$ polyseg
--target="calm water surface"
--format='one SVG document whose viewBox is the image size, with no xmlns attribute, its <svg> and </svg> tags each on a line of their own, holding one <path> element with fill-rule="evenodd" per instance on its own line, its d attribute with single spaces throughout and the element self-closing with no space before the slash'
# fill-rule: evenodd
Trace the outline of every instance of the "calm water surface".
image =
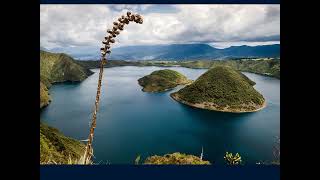
<svg viewBox="0 0 320 180">
<path fill-rule="evenodd" d="M 155 154 L 162 155 L 167 153 L 182 152 L 196 155 L 200 155 L 202 146 L 204 150 L 204 158 L 214 163 L 222 164 L 225 152 L 239 152 L 245 164 L 252 164 L 258 161 L 272 159 L 272 148 L 276 139 L 280 132 L 280 80 L 250 73 L 243 73 L 257 83 L 254 87 L 267 99 L 267 107 L 258 112 L 238 114 L 216 112 L 192 108 L 175 101 L 168 95 L 182 87 L 163 93 L 146 93 L 141 91 L 141 87 L 137 84 L 137 79 L 157 70 L 166 68 L 158 67 L 137 67 L 127 66 L 125 67 L 105 68 L 100 103 L 100 109 L 97 119 L 97 126 L 94 139 L 94 146 L 95 162 L 117 164 L 132 164 L 139 154 L 143 158 Z M 94 69 L 94 74 L 81 83 L 75 84 L 65 83 L 52 86 L 49 90 L 53 100 L 51 104 L 40 113 L 41 119 L 50 125 L 57 128 L 66 135 L 80 140 L 87 139 L 89 131 L 89 123 L 94 104 L 98 77 L 98 69 Z M 191 79 L 195 79 L 207 70 L 201 69 L 191 69 L 179 67 L 167 68 L 179 71 Z"/>
</svg>

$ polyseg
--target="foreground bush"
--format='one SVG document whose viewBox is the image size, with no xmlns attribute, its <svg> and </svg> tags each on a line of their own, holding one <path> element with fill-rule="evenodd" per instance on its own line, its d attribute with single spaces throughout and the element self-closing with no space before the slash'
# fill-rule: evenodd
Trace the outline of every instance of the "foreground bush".
<svg viewBox="0 0 320 180">
<path fill-rule="evenodd" d="M 163 155 L 165 156 L 160 156 L 156 155 L 149 157 L 145 160 L 144 164 L 163 165 L 204 165 L 210 165 L 210 162 L 208 161 L 203 160 L 197 156 L 184 154 L 183 153 L 175 152 L 177 153 L 167 154 Z"/>
</svg>

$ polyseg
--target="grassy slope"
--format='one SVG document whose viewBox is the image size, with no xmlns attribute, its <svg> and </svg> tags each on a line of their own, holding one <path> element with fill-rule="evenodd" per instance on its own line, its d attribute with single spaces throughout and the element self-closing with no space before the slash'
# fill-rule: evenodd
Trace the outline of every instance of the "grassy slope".
<svg viewBox="0 0 320 180">
<path fill-rule="evenodd" d="M 198 78 L 194 83 L 179 90 L 179 91 L 172 94 L 173 99 L 175 96 L 184 101 L 193 104 L 201 104 L 212 103 L 217 105 L 216 110 L 222 110 L 227 107 L 231 112 L 240 109 L 250 111 L 254 110 L 256 107 L 254 106 L 263 106 L 265 100 L 262 95 L 253 88 L 254 83 L 246 77 L 241 73 L 227 66 L 218 66 L 209 70 Z"/>
<path fill-rule="evenodd" d="M 161 165 L 170 165 L 168 164 L 175 165 L 210 165 L 210 162 L 208 161 L 202 160 L 198 157 L 193 155 L 188 155 L 181 153 L 176 152 L 176 153 L 171 154 L 167 154 L 163 156 L 157 156 L 157 155 L 149 157 L 145 160 L 144 164 Z"/>
<path fill-rule="evenodd" d="M 40 108 L 44 107 L 48 105 L 50 103 L 51 99 L 49 95 L 49 93 L 47 88 L 40 80 Z"/>
<path fill-rule="evenodd" d="M 89 69 L 82 66 L 78 64 L 69 56 L 65 54 L 59 54 L 40 51 L 40 108 L 47 106 L 50 102 L 50 98 L 49 94 L 48 89 L 53 83 L 69 81 L 74 81 L 78 82 L 83 80 L 93 73 Z M 78 141 L 71 138 L 67 137 L 60 133 L 57 129 L 47 126 L 40 122 L 40 163 L 48 163 L 67 164 L 69 159 L 69 158 L 73 161 L 80 159 L 80 156 L 83 155 L 84 144 Z"/>
<path fill-rule="evenodd" d="M 77 82 L 83 80 L 94 73 L 87 68 L 86 68 L 76 63 L 76 61 L 68 55 L 60 53 L 51 53 L 43 51 L 40 51 L 40 108 L 44 107 L 44 106 L 48 105 L 50 97 L 47 92 L 47 88 L 49 88 L 53 83 L 69 81 L 73 81 Z"/>
<path fill-rule="evenodd" d="M 167 91 L 165 90 L 171 89 L 177 86 L 178 85 L 190 83 L 190 80 L 189 80 L 183 75 L 176 71 L 167 69 L 163 69 L 165 70 L 160 70 L 152 72 L 151 74 L 143 77 L 138 80 L 138 83 L 143 87 L 143 91 L 150 92 L 158 92 Z"/>
<path fill-rule="evenodd" d="M 58 164 L 67 164 L 69 158 L 74 159 L 80 159 L 84 152 L 84 148 L 85 148 L 84 144 L 78 141 L 71 138 L 69 138 L 60 133 L 57 129 L 50 127 L 40 122 L 40 163 L 52 163 L 54 162 Z"/>
<path fill-rule="evenodd" d="M 41 80 L 45 81 L 46 80 L 50 82 L 51 83 L 69 81 L 81 81 L 85 79 L 90 75 L 94 73 L 90 71 L 90 70 L 76 63 L 74 59 L 71 57 L 65 54 L 61 53 L 51 53 L 43 51 L 40 51 L 40 74 Z"/>
</svg>

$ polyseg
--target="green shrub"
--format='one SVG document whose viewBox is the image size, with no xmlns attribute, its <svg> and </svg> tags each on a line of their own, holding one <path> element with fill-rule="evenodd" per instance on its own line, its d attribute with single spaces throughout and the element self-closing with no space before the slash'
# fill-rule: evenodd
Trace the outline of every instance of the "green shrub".
<svg viewBox="0 0 320 180">
<path fill-rule="evenodd" d="M 240 165 L 242 161 L 241 158 L 242 157 L 238 154 L 240 153 L 236 153 L 234 156 L 232 153 L 226 152 L 226 155 L 224 157 L 225 160 L 228 165 Z"/>
</svg>

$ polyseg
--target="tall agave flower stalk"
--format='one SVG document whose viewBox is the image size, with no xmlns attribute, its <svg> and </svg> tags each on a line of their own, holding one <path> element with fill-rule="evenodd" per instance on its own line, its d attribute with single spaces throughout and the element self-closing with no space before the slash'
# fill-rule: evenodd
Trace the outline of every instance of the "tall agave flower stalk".
<svg viewBox="0 0 320 180">
<path fill-rule="evenodd" d="M 115 43 L 115 39 L 113 38 L 117 37 L 124 28 L 124 26 L 130 23 L 131 22 L 135 22 L 139 24 L 143 24 L 143 19 L 141 15 L 137 14 L 132 14 L 131 12 L 127 12 L 126 16 L 122 15 L 116 22 L 113 22 L 113 28 L 107 30 L 107 34 L 104 41 L 102 41 L 103 47 L 100 49 L 101 51 L 100 67 L 99 74 L 98 84 L 95 103 L 94 108 L 91 124 L 89 136 L 87 140 L 87 144 L 85 149 L 84 158 L 83 164 L 90 164 L 92 163 L 91 159 L 93 155 L 93 152 L 92 143 L 94 135 L 94 131 L 96 127 L 96 118 L 99 105 L 100 96 L 101 90 L 101 84 L 103 75 L 104 67 L 104 66 L 107 62 L 106 55 L 111 53 L 110 49 L 112 43 Z"/>
</svg>

